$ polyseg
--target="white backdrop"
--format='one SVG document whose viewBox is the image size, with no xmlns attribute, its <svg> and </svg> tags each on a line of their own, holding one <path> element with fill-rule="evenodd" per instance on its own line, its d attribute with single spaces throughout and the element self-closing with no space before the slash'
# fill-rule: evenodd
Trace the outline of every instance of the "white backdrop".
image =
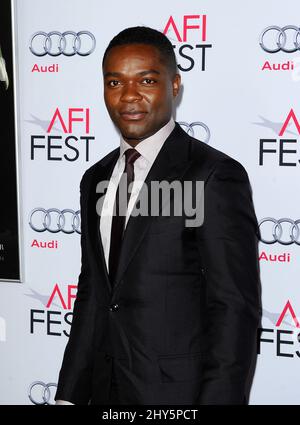
<svg viewBox="0 0 300 425">
<path fill-rule="evenodd" d="M 208 126 L 211 135 L 209 143 L 240 161 L 247 169 L 252 185 L 257 218 L 290 219 L 277 226 L 273 244 L 260 243 L 264 316 L 262 341 L 250 402 L 254 404 L 299 404 L 300 361 L 297 317 L 300 308 L 298 223 L 299 211 L 296 198 L 299 172 L 299 151 L 298 146 L 300 111 L 299 103 L 300 67 L 299 51 L 268 53 L 259 44 L 260 33 L 269 26 L 297 25 L 300 6 L 298 0 L 272 0 L 245 2 L 208 0 L 168 0 L 145 7 L 137 0 L 108 2 L 71 0 L 15 0 L 16 57 L 19 134 L 24 277 L 24 283 L 1 283 L 0 288 L 0 404 L 22 404 L 43 403 L 43 385 L 56 383 L 68 332 L 80 264 L 80 238 L 78 232 L 66 233 L 71 227 L 71 214 L 67 212 L 65 227 L 61 230 L 56 226 L 57 215 L 53 212 L 50 228 L 59 230 L 55 233 L 34 231 L 32 227 L 43 228 L 43 213 L 38 211 L 30 218 L 31 212 L 36 208 L 78 211 L 79 207 L 79 182 L 84 171 L 119 144 L 118 137 L 105 109 L 102 92 L 101 60 L 105 48 L 112 37 L 127 26 L 146 25 L 163 31 L 172 16 L 167 34 L 174 45 L 180 67 L 186 69 L 194 62 L 192 70 L 181 72 L 183 83 L 183 95 L 176 114 L 177 121 L 188 123 L 201 122 Z M 39 32 L 90 31 L 96 39 L 96 49 L 89 55 L 36 56 L 29 49 L 33 34 Z M 265 45 L 291 49 L 300 40 L 295 29 L 287 29 L 284 34 L 272 29 L 264 37 Z M 268 220 L 261 226 L 262 238 L 272 240 L 272 221 Z M 259 163 L 260 139 L 268 139 L 262 146 L 275 152 L 263 153 L 263 164 Z M 278 135 L 292 108 L 295 115 L 282 136 Z M 43 51 L 43 35 L 36 37 L 32 43 L 34 50 Z M 57 118 L 50 132 L 47 130 L 57 108 L 67 128 Z M 194 125 L 195 137 L 205 139 L 206 133 L 202 126 Z M 73 121 L 70 133 L 68 115 L 71 108 L 78 109 L 70 113 L 81 121 Z M 81 49 L 90 48 L 88 36 L 83 35 Z M 58 37 L 53 35 L 52 52 L 57 48 Z M 53 402 L 55 387 L 50 387 L 49 402 Z M 83 137 L 90 137 L 88 159 L 86 152 L 87 141 Z M 295 152 L 283 152 L 280 165 L 280 147 Z M 65 143 L 78 149 L 78 158 L 72 161 L 76 152 Z M 66 49 L 72 50 L 72 39 L 70 35 Z M 34 386 L 29 392 L 31 385 L 38 380 L 44 384 Z M 65 141 L 68 136 L 75 136 L 78 140 Z M 202 58 L 203 50 L 205 54 L 205 67 Z M 89 124 L 86 119 L 88 109 Z"/>
</svg>

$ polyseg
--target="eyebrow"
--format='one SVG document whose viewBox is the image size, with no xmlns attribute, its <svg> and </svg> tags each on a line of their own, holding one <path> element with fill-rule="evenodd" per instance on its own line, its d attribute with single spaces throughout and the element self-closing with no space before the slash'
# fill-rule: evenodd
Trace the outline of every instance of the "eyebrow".
<svg viewBox="0 0 300 425">
<path fill-rule="evenodd" d="M 157 70 L 153 69 L 149 69 L 149 70 L 142 71 L 138 73 L 136 75 L 143 76 L 150 74 L 155 74 L 160 75 L 160 72 Z M 122 76 L 122 73 L 114 72 L 108 72 L 104 74 L 104 76 L 105 78 L 110 77 L 118 77 Z"/>
</svg>

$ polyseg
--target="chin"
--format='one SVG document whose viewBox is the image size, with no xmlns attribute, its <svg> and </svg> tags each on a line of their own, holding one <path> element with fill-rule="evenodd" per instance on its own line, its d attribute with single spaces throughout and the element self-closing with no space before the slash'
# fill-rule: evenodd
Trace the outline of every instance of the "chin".
<svg viewBox="0 0 300 425">
<path fill-rule="evenodd" d="M 121 133 L 124 138 L 131 139 L 142 139 L 147 137 L 147 134 L 145 130 L 141 131 L 141 128 L 137 129 L 122 129 L 121 127 Z"/>
<path fill-rule="evenodd" d="M 129 139 L 136 140 L 142 140 L 148 137 L 147 136 L 147 135 L 142 134 L 138 133 L 122 133 L 123 138 L 126 139 L 131 140 Z"/>
</svg>

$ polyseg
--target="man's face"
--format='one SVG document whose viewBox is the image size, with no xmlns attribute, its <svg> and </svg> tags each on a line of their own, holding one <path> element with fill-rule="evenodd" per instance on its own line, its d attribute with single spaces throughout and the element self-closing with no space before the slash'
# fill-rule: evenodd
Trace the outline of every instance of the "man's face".
<svg viewBox="0 0 300 425">
<path fill-rule="evenodd" d="M 134 146 L 142 140 L 152 135 L 168 122 L 172 114 L 173 101 L 178 93 L 180 85 L 180 78 L 178 74 L 174 76 L 164 63 L 157 48 L 146 44 L 130 44 L 126 45 L 113 47 L 108 53 L 104 63 L 103 71 L 104 77 L 104 97 L 107 109 L 113 122 L 117 126 L 125 140 Z"/>
</svg>

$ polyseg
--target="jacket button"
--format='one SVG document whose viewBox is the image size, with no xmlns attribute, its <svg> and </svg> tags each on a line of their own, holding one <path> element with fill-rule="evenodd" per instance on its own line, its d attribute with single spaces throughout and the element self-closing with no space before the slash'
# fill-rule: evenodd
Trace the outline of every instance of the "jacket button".
<svg viewBox="0 0 300 425">
<path fill-rule="evenodd" d="M 112 360 L 110 359 L 112 359 L 110 355 L 106 354 L 105 356 L 105 360 L 108 362 Z"/>
<path fill-rule="evenodd" d="M 114 312 L 118 310 L 119 309 L 119 305 L 117 304 L 112 304 L 109 309 L 110 309 L 111 312 Z"/>
</svg>

